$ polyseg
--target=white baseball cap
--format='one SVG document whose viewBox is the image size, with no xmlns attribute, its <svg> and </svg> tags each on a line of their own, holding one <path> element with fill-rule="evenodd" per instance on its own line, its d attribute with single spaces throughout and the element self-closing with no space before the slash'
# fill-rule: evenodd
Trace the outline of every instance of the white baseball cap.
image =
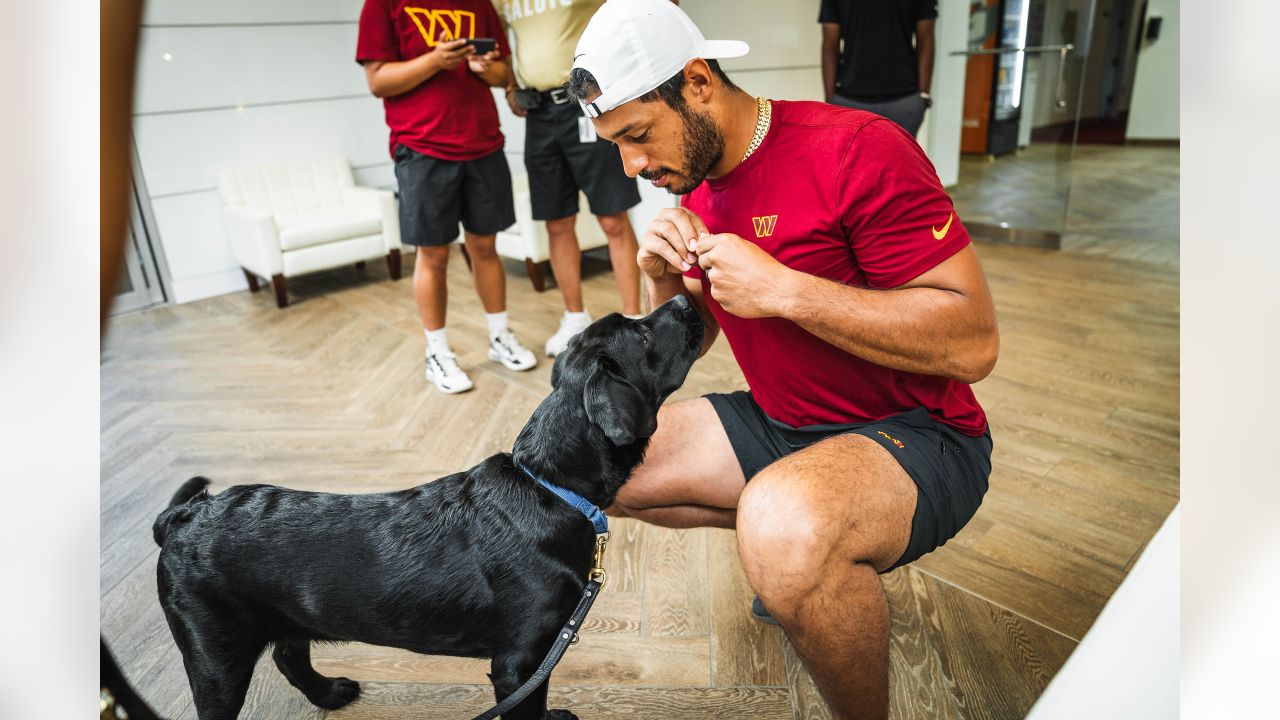
<svg viewBox="0 0 1280 720">
<path fill-rule="evenodd" d="M 696 58 L 711 59 L 741 57 L 750 50 L 745 42 L 730 40 L 707 40 L 684 12 L 669 0 L 607 0 L 592 17 L 577 44 L 573 67 L 590 71 L 599 85 L 603 94 L 591 103 L 581 102 L 585 115 L 595 118 L 656 88 L 682 70 L 689 61 Z"/>
</svg>

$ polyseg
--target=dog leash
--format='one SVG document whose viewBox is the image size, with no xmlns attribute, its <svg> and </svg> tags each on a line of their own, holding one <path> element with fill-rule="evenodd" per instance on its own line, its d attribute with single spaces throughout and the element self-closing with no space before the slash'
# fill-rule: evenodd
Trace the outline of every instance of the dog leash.
<svg viewBox="0 0 1280 720">
<path fill-rule="evenodd" d="M 521 470 L 586 516 L 597 531 L 593 562 L 583 594 L 576 608 L 564 626 L 558 631 L 556 639 L 542 662 L 532 676 L 515 691 L 490 709 L 477 716 L 472 720 L 493 720 L 509 710 L 522 701 L 547 679 L 570 646 L 578 642 L 578 631 L 607 580 L 607 574 L 603 567 L 604 551 L 610 537 L 606 518 L 599 508 L 572 492 L 541 479 L 521 464 Z"/>
</svg>

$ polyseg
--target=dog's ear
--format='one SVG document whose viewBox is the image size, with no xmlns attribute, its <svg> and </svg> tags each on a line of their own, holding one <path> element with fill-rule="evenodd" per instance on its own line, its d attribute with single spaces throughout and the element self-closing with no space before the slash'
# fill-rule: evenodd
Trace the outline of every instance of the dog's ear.
<svg viewBox="0 0 1280 720">
<path fill-rule="evenodd" d="M 602 356 L 600 361 L 591 370 L 584 388 L 584 404 L 589 420 L 600 428 L 614 445 L 625 445 L 633 443 L 638 438 L 650 438 L 656 429 L 656 413 L 647 399 L 636 387 L 623 377 L 615 362 L 606 356 Z"/>
</svg>

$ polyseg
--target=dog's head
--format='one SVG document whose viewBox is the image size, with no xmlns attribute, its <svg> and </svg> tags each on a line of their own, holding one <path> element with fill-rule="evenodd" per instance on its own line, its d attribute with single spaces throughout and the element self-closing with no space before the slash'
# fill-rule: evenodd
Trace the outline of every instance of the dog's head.
<svg viewBox="0 0 1280 720">
<path fill-rule="evenodd" d="M 573 338 L 566 350 L 558 356 L 552 371 L 552 390 L 517 438 L 513 454 L 517 461 L 591 499 L 609 501 L 642 458 L 649 439 L 656 429 L 658 409 L 666 398 L 680 387 L 701 348 L 704 323 L 686 296 L 677 296 L 644 318 L 633 320 L 616 313 L 600 319 Z"/>
<path fill-rule="evenodd" d="M 556 360 L 551 379 L 553 390 L 575 394 L 580 391 L 587 418 L 613 445 L 622 446 L 650 437 L 656 429 L 658 409 L 668 396 L 681 386 L 701 347 L 704 324 L 686 296 L 679 295 L 644 318 L 633 320 L 616 313 L 600 319 L 573 338 L 568 347 Z"/>
</svg>

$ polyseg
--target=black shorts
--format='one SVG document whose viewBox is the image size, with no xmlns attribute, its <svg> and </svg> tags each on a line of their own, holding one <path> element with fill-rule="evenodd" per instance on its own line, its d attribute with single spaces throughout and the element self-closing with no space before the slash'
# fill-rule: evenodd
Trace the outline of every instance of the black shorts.
<svg viewBox="0 0 1280 720">
<path fill-rule="evenodd" d="M 579 189 L 587 196 L 591 212 L 596 215 L 611 215 L 625 211 L 639 204 L 640 196 L 635 180 L 625 175 L 618 150 L 613 144 L 600 139 L 585 143 L 580 141 L 578 118 L 585 118 L 577 102 L 549 104 L 527 113 L 525 131 L 525 164 L 528 174 L 533 219 L 541 221 L 560 219 L 576 214 L 579 210 Z"/>
<path fill-rule="evenodd" d="M 457 162 L 443 160 L 422 154 L 402 145 L 397 145 L 393 154 L 399 193 L 399 211 L 401 238 L 404 244 L 418 246 L 438 246 L 452 242 L 459 236 L 458 225 L 460 221 L 466 231 L 478 235 L 492 235 L 514 224 L 516 220 L 513 201 L 510 170 L 502 149 L 474 160 Z"/>
<path fill-rule="evenodd" d="M 957 534 L 976 512 L 988 487 L 992 441 L 989 431 L 981 437 L 968 436 L 946 424 L 933 419 L 923 407 L 865 424 L 823 425 L 794 428 L 768 417 L 755 402 L 749 392 L 739 391 L 735 393 L 706 395 L 717 413 L 748 481 L 768 464 L 826 438 L 847 433 L 863 435 L 876 441 L 894 457 L 917 485 L 918 495 L 908 548 L 890 570 L 913 561 L 942 545 Z"/>
</svg>

